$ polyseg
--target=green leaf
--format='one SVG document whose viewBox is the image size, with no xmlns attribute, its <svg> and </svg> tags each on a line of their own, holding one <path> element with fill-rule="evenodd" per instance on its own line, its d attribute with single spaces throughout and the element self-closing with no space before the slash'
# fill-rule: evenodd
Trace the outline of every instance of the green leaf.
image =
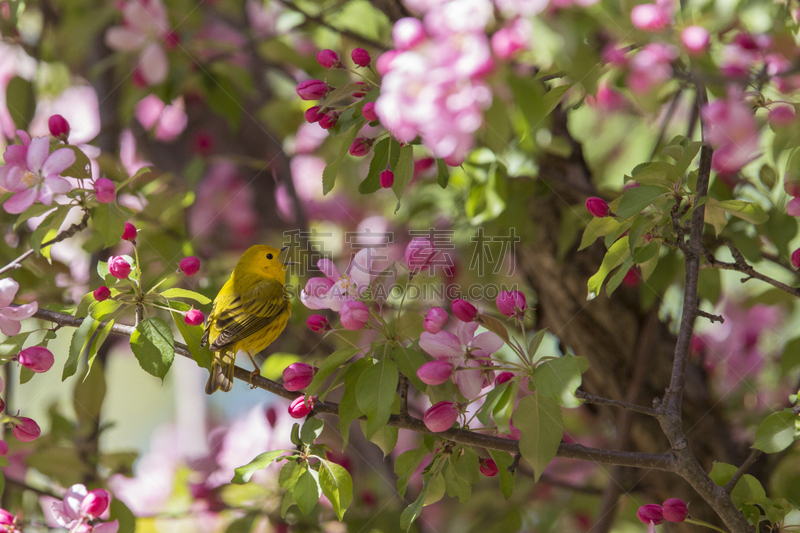
<svg viewBox="0 0 800 533">
<path fill-rule="evenodd" d="M 292 492 L 299 478 L 305 470 L 305 466 L 301 465 L 295 459 L 289 459 L 279 472 L 278 481 L 279 486 L 287 491 Z"/>
<path fill-rule="evenodd" d="M 16 129 L 27 130 L 34 115 L 36 105 L 34 91 L 32 83 L 18 76 L 14 76 L 8 83 L 6 89 L 6 104 L 10 115 L 14 122 Z"/>
<path fill-rule="evenodd" d="M 800 364 L 800 337 L 795 337 L 795 338 L 786 343 L 783 350 L 780 361 L 782 374 L 786 374 Z"/>
<path fill-rule="evenodd" d="M 89 315 L 98 321 L 102 321 L 112 315 L 123 306 L 122 302 L 115 300 L 108 299 L 103 301 L 96 301 L 89 305 Z"/>
<path fill-rule="evenodd" d="M 18 217 L 13 226 L 13 230 L 15 230 L 23 223 L 31 218 L 39 216 L 43 214 L 56 208 L 57 206 L 40 204 L 37 203 L 32 205 L 22 213 Z"/>
<path fill-rule="evenodd" d="M 510 421 L 513 412 L 516 399 L 519 392 L 520 380 L 510 380 L 510 385 L 501 396 L 496 406 L 493 410 L 493 418 L 498 429 L 502 433 L 510 433 Z"/>
<path fill-rule="evenodd" d="M 462 504 L 468 501 L 471 495 L 471 486 L 463 478 L 459 476 L 453 464 L 452 465 L 453 456 L 451 455 L 449 460 L 443 469 L 443 476 L 445 483 L 446 492 L 451 497 L 457 497 Z"/>
<path fill-rule="evenodd" d="M 555 109 L 560 102 L 567 91 L 574 85 L 569 83 L 562 85 L 556 86 L 546 93 L 542 100 L 545 111 L 544 115 L 547 116 Z"/>
<path fill-rule="evenodd" d="M 369 440 L 381 449 L 385 457 L 389 455 L 394 449 L 397 443 L 399 433 L 398 428 L 387 424 L 378 429 L 371 437 Z M 362 432 L 366 435 L 366 426 L 367 422 L 361 421 Z"/>
<path fill-rule="evenodd" d="M 206 100 L 210 109 L 215 113 L 226 119 L 231 130 L 236 131 L 241 120 L 243 107 L 239 99 L 239 91 L 233 81 L 226 76 L 213 73 L 206 72 L 203 79 L 206 91 Z"/>
<path fill-rule="evenodd" d="M 204 329 L 202 325 L 190 326 L 185 322 L 183 315 L 178 312 L 173 311 L 171 314 L 173 320 L 193 358 L 200 367 L 210 369 L 213 357 L 208 345 L 201 348 L 200 345 Z M 186 311 L 191 307 L 186 303 L 173 301 L 169 302 L 170 308 Z"/>
<path fill-rule="evenodd" d="M 554 400 L 536 391 L 520 400 L 519 404 L 514 413 L 514 426 L 519 429 L 521 434 L 519 446 L 521 454 L 532 466 L 534 470 L 534 478 L 537 482 L 544 469 L 556 455 L 562 439 L 563 429 L 563 423 L 561 410 Z"/>
<path fill-rule="evenodd" d="M 63 176 L 69 176 L 78 179 L 91 179 L 91 162 L 84 152 L 74 145 L 68 145 L 66 146 L 60 146 L 71 149 L 75 156 L 75 160 L 72 165 L 65 170 L 59 175 Z"/>
<path fill-rule="evenodd" d="M 202 305 L 206 305 L 211 303 L 211 299 L 197 292 L 182 288 L 176 288 L 167 289 L 160 294 L 166 298 L 184 298 L 196 301 Z"/>
<path fill-rule="evenodd" d="M 359 91 L 362 87 L 354 82 L 350 82 L 335 89 L 328 94 L 322 103 L 320 103 L 320 107 L 330 107 L 334 104 L 351 96 L 353 92 Z"/>
<path fill-rule="evenodd" d="M 110 333 L 115 323 L 113 319 L 104 323 L 103 327 L 97 332 L 90 344 L 88 355 L 88 369 L 90 372 L 96 357 L 99 350 L 102 346 Z M 88 377 L 88 373 L 84 378 L 84 381 Z"/>
<path fill-rule="evenodd" d="M 528 355 L 533 361 L 537 360 L 536 356 L 541 345 L 541 344 L 545 337 L 547 332 L 547 328 L 542 328 L 532 337 L 527 347 L 528 351 Z"/>
<path fill-rule="evenodd" d="M 622 263 L 626 258 L 630 257 L 630 251 L 629 247 L 628 236 L 624 236 L 613 244 L 606 254 L 597 273 L 592 276 L 588 281 L 587 286 L 589 299 L 599 294 L 601 288 L 604 281 L 610 272 Z"/>
<path fill-rule="evenodd" d="M 721 209 L 739 218 L 756 225 L 761 224 L 767 221 L 769 217 L 760 205 L 740 200 L 727 200 L 723 201 L 719 201 L 715 203 L 716 208 Z"/>
<path fill-rule="evenodd" d="M 170 328 L 166 321 L 159 317 L 150 317 L 139 323 L 130 339 L 130 346 L 141 367 L 150 374 L 163 380 L 170 368 L 174 359 L 174 339 Z"/>
<path fill-rule="evenodd" d="M 634 253 L 634 249 L 639 243 L 640 238 L 654 226 L 654 222 L 646 217 L 637 217 L 632 224 L 629 233 L 629 244 L 632 254 Z"/>
<path fill-rule="evenodd" d="M 410 182 L 414 172 L 413 145 L 408 144 L 400 148 L 399 159 L 396 168 L 394 169 L 395 179 L 392 188 L 398 200 L 398 209 L 399 207 L 399 200 L 401 199 L 406 188 Z"/>
<path fill-rule="evenodd" d="M 76 373 L 80 358 L 87 346 L 91 336 L 100 324 L 90 316 L 87 316 L 73 334 L 70 345 L 68 358 L 64 366 L 62 373 L 62 382 Z"/>
<path fill-rule="evenodd" d="M 581 372 L 577 356 L 565 355 L 561 357 L 544 361 L 534 370 L 532 379 L 537 391 L 552 398 L 560 405 L 570 408 L 581 406 L 582 401 L 575 397 L 575 392 L 582 382 Z"/>
<path fill-rule="evenodd" d="M 104 238 L 106 247 L 112 246 L 118 242 L 124 230 L 126 218 L 114 203 L 102 203 L 91 209 L 91 217 L 93 226 Z"/>
<path fill-rule="evenodd" d="M 365 436 L 368 440 L 389 421 L 391 409 L 396 393 L 399 377 L 397 365 L 391 359 L 385 358 L 365 369 L 358 381 L 356 389 L 356 399 L 358 407 L 367 417 Z"/>
<path fill-rule="evenodd" d="M 375 192 L 381 188 L 380 183 L 380 173 L 387 168 L 389 159 L 389 148 L 392 138 L 387 137 L 377 142 L 373 147 L 373 156 L 371 160 L 367 176 L 359 185 L 358 190 L 360 194 L 370 194 Z"/>
<path fill-rule="evenodd" d="M 394 471 L 398 478 L 397 483 L 397 488 L 401 498 L 405 496 L 407 487 L 411 476 L 423 460 L 424 460 L 428 453 L 427 449 L 423 445 L 420 448 L 409 450 L 399 455 L 395 461 L 394 466 Z"/>
<path fill-rule="evenodd" d="M 323 195 L 327 195 L 334 187 L 339 168 L 345 157 L 348 154 L 349 148 L 359 132 L 361 126 L 357 123 L 350 128 L 347 132 L 342 135 L 342 140 L 338 154 L 334 160 L 326 166 L 323 172 L 322 180 L 323 190 Z"/>
<path fill-rule="evenodd" d="M 592 244 L 599 238 L 611 234 L 621 227 L 623 223 L 611 216 L 599 218 L 593 217 L 587 225 L 584 231 L 578 251 L 585 249 Z"/>
<path fill-rule="evenodd" d="M 250 481 L 251 478 L 254 473 L 267 467 L 284 454 L 287 453 L 287 450 L 275 450 L 263 453 L 254 458 L 251 462 L 246 465 L 239 467 L 234 470 L 235 474 L 231 482 L 235 484 L 244 484 Z"/>
<path fill-rule="evenodd" d="M 495 462 L 498 468 L 498 474 L 501 491 L 505 499 L 508 500 L 512 494 L 515 482 L 515 473 L 509 472 L 508 468 L 513 464 L 513 457 L 509 453 L 489 449 L 488 451 L 490 455 Z"/>
<path fill-rule="evenodd" d="M 301 429 L 300 435 L 300 439 L 302 443 L 308 446 L 313 445 L 315 441 L 321 434 L 324 427 L 324 423 L 323 420 L 316 418 L 309 418 L 304 423 Z"/>
<path fill-rule="evenodd" d="M 333 352 L 323 360 L 311 383 L 307 386 L 306 393 L 309 396 L 315 394 L 319 389 L 322 384 L 327 378 L 359 352 L 357 348 L 344 348 Z"/>
<path fill-rule="evenodd" d="M 319 482 L 319 474 L 315 471 L 311 469 L 307 469 L 299 477 L 295 485 L 292 493 L 297 506 L 304 515 L 308 515 L 315 507 L 321 495 L 321 488 Z"/>
<path fill-rule="evenodd" d="M 796 433 L 796 424 L 798 417 L 790 411 L 775 412 L 765 418 L 760 424 L 755 436 L 753 447 L 767 453 L 776 453 L 785 450 L 794 442 Z"/>
<path fill-rule="evenodd" d="M 340 523 L 343 519 L 343 516 L 352 501 L 353 494 L 351 477 L 347 470 L 338 464 L 322 459 L 319 474 L 319 481 L 323 494 L 329 499 Z"/>
<path fill-rule="evenodd" d="M 450 173 L 447 165 L 443 159 L 436 159 L 437 169 L 437 181 L 440 187 L 444 189 L 446 188 L 449 182 Z"/>
<path fill-rule="evenodd" d="M 24 384 L 30 381 L 34 377 L 36 373 L 26 367 L 21 366 L 19 370 L 19 383 Z"/>
<path fill-rule="evenodd" d="M 417 369 L 428 361 L 425 355 L 415 349 L 411 346 L 406 347 L 398 346 L 392 350 L 391 355 L 393 359 L 404 376 L 406 376 L 416 389 L 420 391 L 425 391 L 427 386 L 417 377 Z"/>
<path fill-rule="evenodd" d="M 340 432 L 342 439 L 342 449 L 346 449 L 349 438 L 349 433 L 352 422 L 364 414 L 358 406 L 356 398 L 356 394 L 357 384 L 362 374 L 370 364 L 369 360 L 365 359 L 359 359 L 351 365 L 345 376 L 344 392 L 338 408 L 339 420 L 337 427 Z"/>
<path fill-rule="evenodd" d="M 107 388 L 103 366 L 99 363 L 92 367 L 83 380 L 79 380 L 76 385 L 73 397 L 73 406 L 80 425 L 90 424 L 95 425 L 100 418 L 101 411 Z"/>
<path fill-rule="evenodd" d="M 484 403 L 478 412 L 477 417 L 484 426 L 489 426 L 491 416 L 493 411 L 508 387 L 509 387 L 511 382 L 506 382 L 494 387 L 486 396 Z"/>
<path fill-rule="evenodd" d="M 747 503 L 756 503 L 764 505 L 768 505 L 766 493 L 762 485 L 756 478 L 746 473 L 737 483 L 731 494 L 732 501 L 738 508 Z M 723 486 L 731 479 L 738 469 L 733 465 L 715 461 L 709 475 L 714 482 L 719 486 Z"/>
<path fill-rule="evenodd" d="M 35 253 L 39 254 L 43 247 L 43 244 L 53 238 L 70 211 L 70 206 L 66 205 L 61 205 L 45 218 L 33 232 L 30 238 L 30 244 Z"/>
<path fill-rule="evenodd" d="M 615 214 L 621 218 L 628 218 L 639 213 L 654 202 L 658 198 L 663 194 L 661 188 L 650 186 L 632 187 L 626 191 L 622 197 Z"/>
</svg>

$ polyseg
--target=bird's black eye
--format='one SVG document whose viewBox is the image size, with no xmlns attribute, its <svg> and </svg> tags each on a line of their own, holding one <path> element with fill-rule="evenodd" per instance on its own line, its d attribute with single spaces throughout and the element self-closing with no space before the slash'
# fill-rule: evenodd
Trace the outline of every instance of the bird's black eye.
<svg viewBox="0 0 800 533">
<path fill-rule="evenodd" d="M 273 258 L 273 254 L 269 253 L 266 257 L 268 260 L 272 260 Z"/>
</svg>

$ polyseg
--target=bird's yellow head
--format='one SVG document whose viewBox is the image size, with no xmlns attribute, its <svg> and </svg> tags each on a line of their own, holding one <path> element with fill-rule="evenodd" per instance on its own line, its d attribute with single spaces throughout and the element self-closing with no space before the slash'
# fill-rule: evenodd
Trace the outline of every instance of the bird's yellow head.
<svg viewBox="0 0 800 533">
<path fill-rule="evenodd" d="M 255 245 L 246 250 L 240 259 L 235 269 L 235 273 L 240 274 L 252 274 L 278 280 L 283 282 L 285 278 L 285 271 L 289 263 L 284 261 L 280 256 L 288 247 L 278 249 L 264 245 Z"/>
</svg>

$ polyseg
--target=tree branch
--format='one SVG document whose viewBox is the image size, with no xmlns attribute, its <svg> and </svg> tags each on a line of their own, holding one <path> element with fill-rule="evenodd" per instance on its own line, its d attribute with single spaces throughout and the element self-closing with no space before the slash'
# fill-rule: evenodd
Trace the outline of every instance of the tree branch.
<svg viewBox="0 0 800 533">
<path fill-rule="evenodd" d="M 581 390 L 577 390 L 575 396 L 583 400 L 587 403 L 599 405 L 614 406 L 642 414 L 654 417 L 659 417 L 659 412 L 655 409 L 623 401 L 621 401 L 595 396 Z"/>
<path fill-rule="evenodd" d="M 775 279 L 760 273 L 753 268 L 746 260 L 739 250 L 730 241 L 724 241 L 724 243 L 729 249 L 734 259 L 733 263 L 717 260 L 710 251 L 703 249 L 705 259 L 711 267 L 726 270 L 730 270 L 740 272 L 749 276 L 742 279 L 742 284 L 750 279 L 757 279 L 763 281 L 796 297 L 800 298 L 800 288 L 792 287 Z"/>
<path fill-rule="evenodd" d="M 653 469 L 672 472 L 676 466 L 674 455 L 667 453 L 643 453 L 596 449 L 576 444 L 571 444 L 562 442 L 558 451 L 558 456 L 604 464 L 618 465 Z M 444 432 L 436 433 L 429 430 L 420 419 L 408 416 L 404 418 L 397 415 L 392 415 L 387 425 L 435 436 L 463 444 L 517 454 L 519 449 L 517 440 L 482 434 L 468 430 L 454 428 Z M 260 376 L 251 376 L 251 371 L 237 366 L 234 373 L 235 378 L 288 400 L 294 400 L 300 394 L 286 390 L 281 384 Z M 39 309 L 33 316 L 37 318 L 70 327 L 79 327 L 83 320 L 64 313 L 43 309 Z M 317 402 L 314 407 L 314 412 L 338 416 L 339 404 L 327 402 Z M 111 333 L 129 337 L 135 330 L 133 326 L 116 323 L 111 327 Z M 175 354 L 192 359 L 191 353 L 185 345 L 175 342 Z"/>
<path fill-rule="evenodd" d="M 57 235 L 52 239 L 42 244 L 41 248 L 47 247 L 62 241 L 87 228 L 90 215 L 89 211 L 85 211 L 82 220 L 78 223 L 72 225 Z M 5 266 L 0 269 L 0 274 L 2 274 L 9 270 L 20 268 L 22 262 L 34 253 L 34 249 L 30 249 Z"/>
</svg>

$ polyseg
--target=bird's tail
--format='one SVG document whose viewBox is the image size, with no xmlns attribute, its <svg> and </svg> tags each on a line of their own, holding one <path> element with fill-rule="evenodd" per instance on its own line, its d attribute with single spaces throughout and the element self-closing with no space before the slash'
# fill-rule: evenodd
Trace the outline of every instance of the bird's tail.
<svg viewBox="0 0 800 533">
<path fill-rule="evenodd" d="M 227 352 L 217 352 L 213 354 L 213 359 L 208 380 L 206 385 L 205 392 L 210 395 L 219 390 L 226 392 L 232 390 L 234 376 L 235 362 L 235 353 Z"/>
</svg>

